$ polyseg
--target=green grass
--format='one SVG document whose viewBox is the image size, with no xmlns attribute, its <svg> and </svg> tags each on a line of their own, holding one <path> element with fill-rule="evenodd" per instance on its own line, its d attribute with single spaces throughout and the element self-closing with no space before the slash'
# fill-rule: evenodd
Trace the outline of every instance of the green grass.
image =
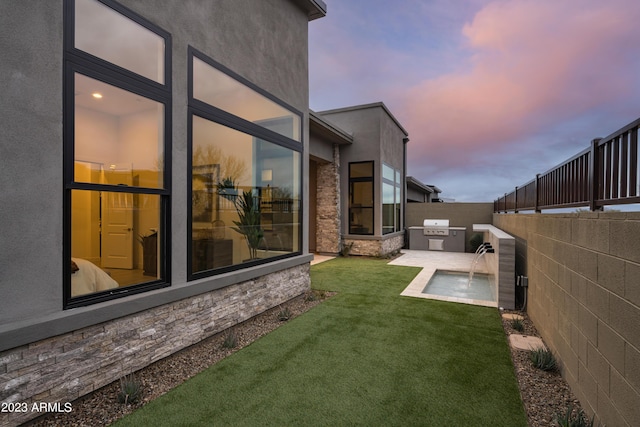
<svg viewBox="0 0 640 427">
<path fill-rule="evenodd" d="M 387 261 L 352 258 L 338 258 L 312 267 L 312 284 L 314 288 L 339 292 L 336 296 L 212 367 L 118 422 L 117 426 L 210 426 L 386 425 L 411 426 L 526 426 L 527 422 L 498 312 L 494 309 L 398 296 L 420 269 L 386 265 Z"/>
</svg>

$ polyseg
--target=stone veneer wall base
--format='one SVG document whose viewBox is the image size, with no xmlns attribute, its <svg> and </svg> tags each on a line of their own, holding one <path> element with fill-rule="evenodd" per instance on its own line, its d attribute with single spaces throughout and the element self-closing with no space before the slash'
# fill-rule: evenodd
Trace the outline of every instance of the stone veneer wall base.
<svg viewBox="0 0 640 427">
<path fill-rule="evenodd" d="M 3 386 L 0 390 L 0 402 L 26 403 L 30 409 L 34 402 L 59 403 L 63 405 L 176 352 L 304 293 L 310 289 L 309 264 L 303 264 L 254 279 L 107 322 L 5 351 L 0 354 L 0 376 Z M 42 414 L 35 412 L 0 413 L 0 426 L 17 425 Z"/>
<path fill-rule="evenodd" d="M 375 239 L 359 239 L 351 237 L 343 239 L 343 245 L 348 246 L 352 244 L 350 251 L 350 254 L 354 255 L 369 256 L 385 256 L 397 251 L 403 247 L 404 243 L 404 233 L 387 239 L 373 238 Z"/>
</svg>

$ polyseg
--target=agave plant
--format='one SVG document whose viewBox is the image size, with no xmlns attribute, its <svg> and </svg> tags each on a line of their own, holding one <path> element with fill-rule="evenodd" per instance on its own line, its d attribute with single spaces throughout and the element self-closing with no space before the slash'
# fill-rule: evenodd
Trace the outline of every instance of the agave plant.
<svg viewBox="0 0 640 427">
<path fill-rule="evenodd" d="M 132 404 L 137 403 L 140 398 L 142 394 L 142 384 L 139 380 L 138 381 L 132 373 L 120 379 L 120 390 L 117 396 L 119 403 L 125 404 Z"/>
<path fill-rule="evenodd" d="M 556 371 L 558 367 L 555 357 L 551 351 L 545 348 L 541 347 L 535 349 L 530 352 L 530 359 L 535 367 L 541 370 L 546 371 Z"/>
</svg>

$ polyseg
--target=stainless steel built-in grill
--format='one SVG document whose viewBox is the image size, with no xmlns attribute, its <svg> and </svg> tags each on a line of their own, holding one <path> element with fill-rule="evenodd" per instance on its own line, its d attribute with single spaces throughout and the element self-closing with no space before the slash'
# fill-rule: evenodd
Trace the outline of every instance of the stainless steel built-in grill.
<svg viewBox="0 0 640 427">
<path fill-rule="evenodd" d="M 426 236 L 449 236 L 449 219 L 425 219 L 423 222 L 423 234 Z"/>
<path fill-rule="evenodd" d="M 413 226 L 409 227 L 409 249 L 419 250 L 460 252 L 465 252 L 465 227 L 460 227 L 450 226 L 449 219 L 425 219 L 422 226 Z"/>
</svg>

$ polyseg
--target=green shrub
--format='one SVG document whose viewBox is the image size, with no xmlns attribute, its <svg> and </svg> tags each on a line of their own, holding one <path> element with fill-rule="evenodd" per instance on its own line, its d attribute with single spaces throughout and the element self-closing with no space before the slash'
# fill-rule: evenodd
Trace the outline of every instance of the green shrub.
<svg viewBox="0 0 640 427">
<path fill-rule="evenodd" d="M 222 345 L 223 348 L 231 349 L 236 347 L 238 343 L 238 338 L 236 333 L 234 329 L 233 328 L 229 328 L 225 334 L 225 338 Z"/>
<path fill-rule="evenodd" d="M 470 237 L 469 241 L 471 252 L 475 253 L 480 245 L 482 244 L 484 239 L 482 234 L 479 233 L 475 233 Z"/>
<path fill-rule="evenodd" d="M 590 420 L 581 408 L 578 412 L 574 412 L 572 407 L 569 407 L 565 414 L 557 414 L 556 419 L 557 423 L 559 427 L 594 427 L 595 414 Z"/>
<path fill-rule="evenodd" d="M 319 300 L 322 300 L 326 298 L 326 291 L 322 290 L 316 290 L 315 289 L 308 291 L 305 295 L 305 301 L 307 302 L 311 302 Z"/>
<path fill-rule="evenodd" d="M 539 369 L 545 371 L 557 371 L 557 363 L 555 357 L 551 351 L 542 347 L 532 350 L 530 354 L 530 358 L 534 366 Z"/>
<path fill-rule="evenodd" d="M 524 324 L 522 320 L 517 318 L 516 318 L 511 321 L 511 327 L 515 330 L 519 332 L 523 332 L 524 330 Z"/>
<path fill-rule="evenodd" d="M 345 245 L 344 242 L 340 251 L 340 255 L 343 257 L 348 257 L 350 254 L 354 244 L 355 243 L 351 242 Z"/>
<path fill-rule="evenodd" d="M 281 309 L 277 314 L 277 316 L 278 320 L 282 321 L 286 321 L 290 319 L 292 317 L 292 313 L 291 312 L 288 308 L 283 308 L 285 309 Z"/>
<path fill-rule="evenodd" d="M 133 404 L 137 402 L 140 398 L 142 394 L 142 386 L 141 382 L 137 380 L 133 374 L 124 377 L 120 379 L 120 390 L 117 397 L 119 403 L 126 404 Z"/>
</svg>

